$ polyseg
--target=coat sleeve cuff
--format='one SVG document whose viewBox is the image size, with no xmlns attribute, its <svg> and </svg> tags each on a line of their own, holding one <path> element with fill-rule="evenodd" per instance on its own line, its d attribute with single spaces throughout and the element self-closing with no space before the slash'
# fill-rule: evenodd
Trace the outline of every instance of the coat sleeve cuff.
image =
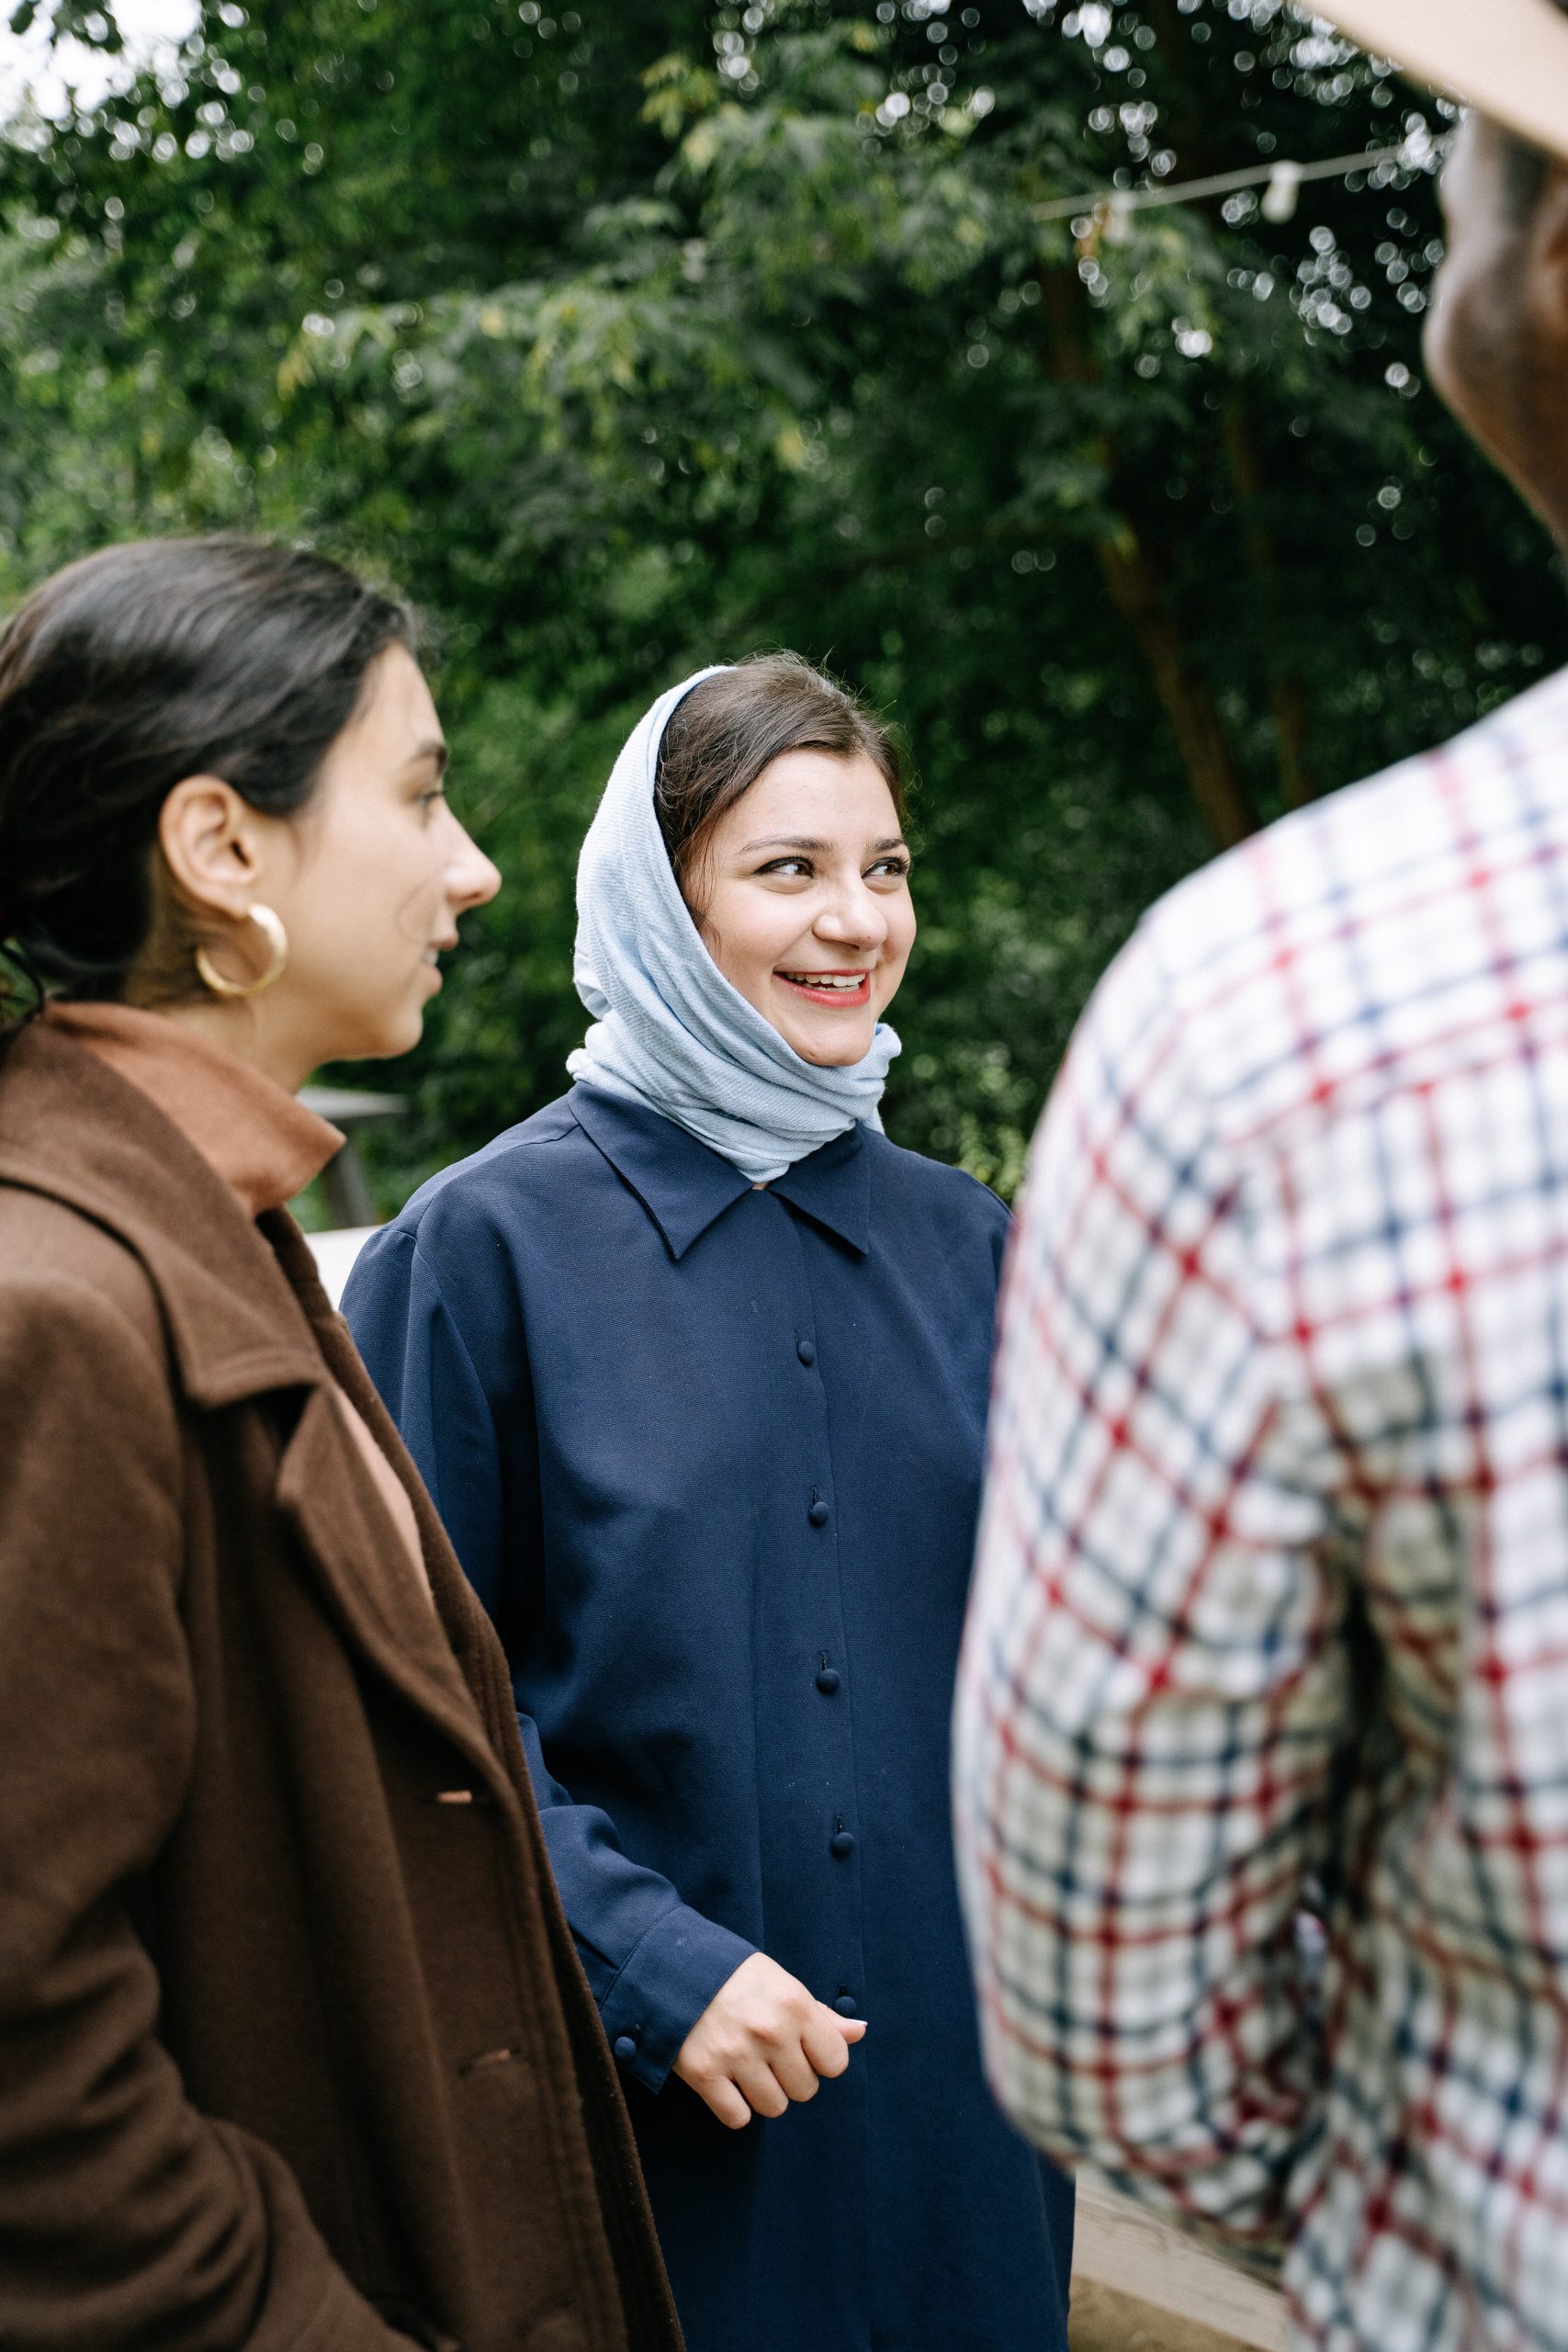
<svg viewBox="0 0 1568 2352">
<path fill-rule="evenodd" d="M 600 2003 L 602 2023 L 622 2072 L 655 2093 L 662 2086 L 687 2035 L 721 1987 L 757 1947 L 683 1904 L 665 1913 L 638 1941 Z"/>
</svg>

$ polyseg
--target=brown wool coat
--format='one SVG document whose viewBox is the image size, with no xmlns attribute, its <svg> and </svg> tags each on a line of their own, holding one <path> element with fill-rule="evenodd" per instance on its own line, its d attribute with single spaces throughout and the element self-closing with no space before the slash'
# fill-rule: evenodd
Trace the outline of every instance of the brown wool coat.
<svg viewBox="0 0 1568 2352">
<path fill-rule="evenodd" d="M 229 1189 L 149 1100 L 66 1036 L 32 1023 L 0 1051 L 0 2346 L 19 2352 L 385 2352 L 412 2342 L 474 2352 L 678 2352 L 679 2339 L 615 2078 L 549 1877 L 499 1649 L 291 1222 L 280 1212 L 252 1227 Z M 421 1593 L 325 1382 L 328 1364 L 391 1456 L 413 1502 L 439 1615 Z"/>
</svg>

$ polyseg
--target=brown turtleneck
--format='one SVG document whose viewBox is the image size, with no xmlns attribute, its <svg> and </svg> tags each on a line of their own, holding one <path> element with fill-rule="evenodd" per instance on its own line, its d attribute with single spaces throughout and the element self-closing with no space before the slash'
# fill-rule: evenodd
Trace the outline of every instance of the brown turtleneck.
<svg viewBox="0 0 1568 2352">
<path fill-rule="evenodd" d="M 148 1096 L 231 1189 L 251 1219 L 286 1204 L 319 1173 L 345 1141 L 340 1131 L 309 1110 L 282 1086 L 168 1016 L 115 1003 L 51 1004 L 44 1015 Z M 430 1586 L 412 1507 L 399 1479 L 361 1415 L 329 1374 L 330 1390 L 393 1522 L 398 1538 L 428 1596 Z"/>
</svg>

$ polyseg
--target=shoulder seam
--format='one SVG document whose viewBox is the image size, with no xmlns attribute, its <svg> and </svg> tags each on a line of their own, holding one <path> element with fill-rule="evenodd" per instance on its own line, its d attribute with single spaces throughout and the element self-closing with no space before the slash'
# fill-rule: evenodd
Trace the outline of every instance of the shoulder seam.
<svg viewBox="0 0 1568 2352">
<path fill-rule="evenodd" d="M 572 1132 L 584 1133 L 573 1119 L 570 1126 L 552 1135 L 517 1136 L 502 1149 L 500 1136 L 476 1152 L 427 1178 L 419 1192 L 430 1188 L 428 1198 L 419 1202 L 417 1193 L 382 1230 L 389 1235 L 418 1237 L 419 1228 L 439 1197 L 462 1177 L 484 1168 L 497 1167 L 517 1151 L 568 1141 Z"/>
</svg>

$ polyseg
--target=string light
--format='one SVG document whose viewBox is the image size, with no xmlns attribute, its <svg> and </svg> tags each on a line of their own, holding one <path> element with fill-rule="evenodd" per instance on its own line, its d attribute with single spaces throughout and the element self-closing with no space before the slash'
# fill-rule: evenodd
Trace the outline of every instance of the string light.
<svg viewBox="0 0 1568 2352">
<path fill-rule="evenodd" d="M 1262 214 L 1270 223 L 1282 224 L 1293 217 L 1301 187 L 1309 182 L 1346 177 L 1384 166 L 1408 171 L 1429 171 L 1446 152 L 1447 139 L 1436 139 L 1422 126 L 1397 145 L 1304 164 L 1282 160 L 1167 187 L 1158 185 L 1134 190 L 1097 190 L 1076 198 L 1054 199 L 1033 208 L 1035 219 L 1043 221 L 1085 218 L 1087 230 L 1098 223 L 1110 243 L 1118 243 L 1134 213 L 1153 209 L 1189 204 L 1263 186 Z"/>
</svg>

